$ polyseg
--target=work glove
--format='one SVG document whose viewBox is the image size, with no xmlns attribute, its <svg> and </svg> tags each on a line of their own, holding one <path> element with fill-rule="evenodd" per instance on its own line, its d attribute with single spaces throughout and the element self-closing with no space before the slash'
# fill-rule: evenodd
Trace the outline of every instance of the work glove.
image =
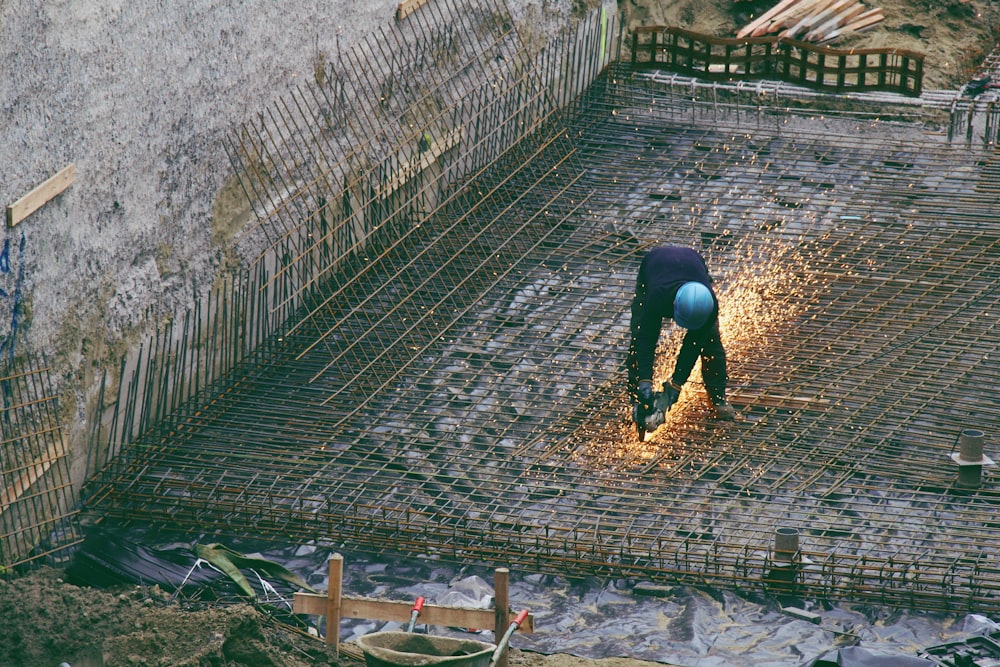
<svg viewBox="0 0 1000 667">
<path fill-rule="evenodd" d="M 655 398 L 651 381 L 645 380 L 639 382 L 637 389 L 637 398 L 644 411 L 649 411 L 653 406 Z"/>
<path fill-rule="evenodd" d="M 673 381 L 663 382 L 663 389 L 660 402 L 662 404 L 664 412 L 669 411 L 676 402 L 678 400 L 681 389 L 681 385 L 676 385 Z"/>
<path fill-rule="evenodd" d="M 661 424 L 665 422 L 667 414 L 678 399 L 681 387 L 670 382 L 663 383 L 663 391 L 655 394 L 653 408 L 649 410 L 645 417 L 645 423 L 648 430 L 654 430 Z"/>
</svg>

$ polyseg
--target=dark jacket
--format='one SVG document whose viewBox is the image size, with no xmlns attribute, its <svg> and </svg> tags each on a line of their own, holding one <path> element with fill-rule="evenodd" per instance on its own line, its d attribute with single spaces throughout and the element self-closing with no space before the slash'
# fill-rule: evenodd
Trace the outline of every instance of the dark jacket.
<svg viewBox="0 0 1000 667">
<path fill-rule="evenodd" d="M 707 286 L 715 299 L 715 309 L 706 324 L 700 329 L 687 331 L 676 362 L 672 380 L 679 385 L 685 382 L 699 356 L 703 357 L 703 377 L 707 386 L 724 392 L 726 382 L 725 357 L 718 331 L 718 300 L 712 288 L 713 281 L 704 260 L 698 252 L 690 248 L 675 246 L 660 246 L 649 251 L 643 259 L 638 272 L 634 299 L 632 303 L 631 342 L 628 362 L 630 391 L 634 392 L 639 380 L 652 380 L 655 352 L 664 320 L 673 318 L 673 302 L 678 289 L 687 282 L 698 282 Z"/>
</svg>

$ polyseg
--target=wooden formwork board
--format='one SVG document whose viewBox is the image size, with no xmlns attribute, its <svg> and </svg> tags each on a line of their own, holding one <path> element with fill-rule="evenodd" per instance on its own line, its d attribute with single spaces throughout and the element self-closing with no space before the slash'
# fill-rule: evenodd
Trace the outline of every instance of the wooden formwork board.
<svg viewBox="0 0 1000 667">
<path fill-rule="evenodd" d="M 405 623 L 410 620 L 415 610 L 414 604 L 409 602 L 367 598 L 344 595 L 342 590 L 343 556 L 335 554 L 329 559 L 329 583 L 327 594 L 295 593 L 293 603 L 293 613 L 327 617 L 326 643 L 339 648 L 340 619 L 347 618 L 389 621 Z M 498 643 L 511 624 L 513 618 L 509 606 L 509 571 L 505 568 L 498 568 L 495 572 L 494 584 L 495 608 L 488 610 L 429 604 L 422 605 L 418 611 L 421 624 L 468 628 L 493 628 L 495 638 Z M 519 632 L 533 633 L 534 618 L 529 614 L 518 627 Z M 507 656 L 505 652 L 494 667 L 507 667 Z"/>
</svg>

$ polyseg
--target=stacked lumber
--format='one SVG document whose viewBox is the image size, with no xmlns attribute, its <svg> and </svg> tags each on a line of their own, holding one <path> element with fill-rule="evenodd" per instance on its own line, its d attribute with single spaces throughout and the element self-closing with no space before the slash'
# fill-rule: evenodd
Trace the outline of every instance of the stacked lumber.
<svg viewBox="0 0 1000 667">
<path fill-rule="evenodd" d="M 856 0 L 780 0 L 776 5 L 749 23 L 737 32 L 737 38 L 756 37 L 775 34 L 780 38 L 788 38 L 817 43 L 826 43 L 849 34 L 872 29 L 885 18 L 881 8 L 870 9 Z"/>
</svg>

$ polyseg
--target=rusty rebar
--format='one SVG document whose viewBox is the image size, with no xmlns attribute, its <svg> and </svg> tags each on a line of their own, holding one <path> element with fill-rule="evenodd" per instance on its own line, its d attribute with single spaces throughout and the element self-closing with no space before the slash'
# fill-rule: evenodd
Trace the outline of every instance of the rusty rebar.
<svg viewBox="0 0 1000 667">
<path fill-rule="evenodd" d="M 1000 413 L 989 392 L 1000 376 L 996 314 L 1000 306 L 1000 249 L 997 199 L 1000 177 L 992 149 L 952 141 L 928 121 L 938 110 L 866 100 L 832 111 L 775 103 L 741 87 L 698 88 L 610 67 L 581 95 L 558 87 L 593 48 L 598 24 L 590 24 L 581 53 L 572 39 L 533 60 L 502 31 L 488 45 L 523 61 L 509 71 L 475 70 L 491 78 L 488 92 L 469 93 L 415 123 L 416 132 L 377 123 L 380 111 L 339 123 L 339 132 L 377 137 L 363 147 L 318 136 L 329 110 L 305 108 L 329 98 L 311 93 L 261 119 L 238 132 L 228 148 L 258 212 L 273 271 L 258 271 L 250 308 L 270 336 L 254 350 L 233 347 L 231 371 L 201 386 L 189 401 L 148 429 L 94 483 L 94 510 L 113 517 L 292 540 L 338 540 L 361 548 L 491 562 L 499 554 L 513 567 L 742 586 L 769 584 L 771 538 L 777 525 L 798 529 L 805 561 L 793 581 L 803 594 L 933 609 L 1000 609 L 1000 569 L 986 557 L 1000 536 L 995 477 L 974 490 L 958 488 L 948 454 L 963 427 L 997 433 Z M 745 420 L 731 424 L 713 423 L 695 375 L 670 421 L 647 444 L 634 441 L 621 365 L 628 342 L 628 305 L 640 256 L 663 241 L 702 249 L 718 281 L 724 338 L 730 351 L 731 395 Z M 420 162 L 422 131 L 447 122 L 470 133 L 426 163 Z M 308 158 L 334 146 L 353 146 L 309 173 Z M 392 71 L 372 69 L 364 91 L 379 92 Z M 469 82 L 456 74 L 435 79 L 450 95 Z M 677 347 L 677 332 L 666 331 L 661 358 Z M 314 233 L 322 198 L 327 230 Z M 385 194 L 386 174 L 406 184 Z M 293 146 L 268 142 L 298 132 Z M 390 50 L 412 53 L 402 35 Z M 345 72 L 328 79 L 362 84 Z"/>
</svg>

